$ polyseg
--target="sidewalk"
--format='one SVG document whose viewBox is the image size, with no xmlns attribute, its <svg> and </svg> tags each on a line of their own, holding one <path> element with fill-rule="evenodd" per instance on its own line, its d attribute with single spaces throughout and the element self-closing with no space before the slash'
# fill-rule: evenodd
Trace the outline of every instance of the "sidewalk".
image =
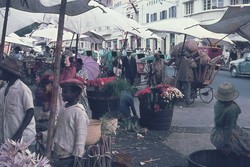
<svg viewBox="0 0 250 167">
<path fill-rule="evenodd" d="M 147 160 L 160 158 L 159 160 L 152 162 L 148 163 L 142 166 L 150 167 L 188 167 L 188 155 L 195 151 L 206 149 L 215 149 L 215 148 L 210 141 L 210 133 L 213 127 L 213 107 L 215 100 L 210 103 L 203 103 L 198 97 L 192 105 L 191 107 L 187 108 L 177 105 L 175 107 L 172 121 L 172 125 L 170 130 L 148 130 L 147 133 L 125 132 L 118 130 L 113 148 L 114 151 L 130 154 L 132 157 L 132 167 L 137 167 L 141 166 L 140 162 Z M 137 98 L 135 98 L 135 106 L 139 116 L 139 102 Z M 141 138 L 137 136 L 138 133 L 143 136 L 145 136 Z"/>
<path fill-rule="evenodd" d="M 188 155 L 193 152 L 198 150 L 207 149 L 214 149 L 214 146 L 210 143 L 209 136 L 211 128 L 201 127 L 180 127 L 172 126 L 170 130 L 163 131 L 159 131 L 149 130 L 146 134 L 142 133 L 143 138 L 138 138 L 137 133 L 127 132 L 123 132 L 118 130 L 118 134 L 116 136 L 115 143 L 113 147 L 113 151 L 124 153 L 128 154 L 132 156 L 132 167 L 139 167 L 141 162 L 152 159 L 160 159 L 153 162 L 147 163 L 143 166 L 150 167 L 188 167 Z"/>
</svg>

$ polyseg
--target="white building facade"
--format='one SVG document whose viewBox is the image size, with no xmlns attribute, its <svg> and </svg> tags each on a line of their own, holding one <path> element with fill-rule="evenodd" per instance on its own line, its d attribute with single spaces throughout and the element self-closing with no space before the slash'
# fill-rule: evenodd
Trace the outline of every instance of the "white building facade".
<svg viewBox="0 0 250 167">
<path fill-rule="evenodd" d="M 135 20 L 141 24 L 145 25 L 149 23 L 171 18 L 180 17 L 192 17 L 198 21 L 203 22 L 210 21 L 214 19 L 220 18 L 224 12 L 227 6 L 231 5 L 244 4 L 249 4 L 250 0 L 112 0 L 112 9 L 126 16 Z M 102 45 L 103 48 L 120 49 L 124 47 L 125 38 L 127 40 L 127 44 L 126 49 L 149 48 L 153 51 L 158 50 L 159 47 L 163 53 L 169 54 L 169 52 L 174 45 L 182 41 L 183 41 L 183 35 L 160 33 L 162 34 L 158 34 L 162 39 L 143 39 L 137 36 L 130 34 L 128 34 L 126 38 L 126 33 L 116 29 L 113 27 L 102 27 L 96 30 L 105 36 L 106 41 Z"/>
</svg>

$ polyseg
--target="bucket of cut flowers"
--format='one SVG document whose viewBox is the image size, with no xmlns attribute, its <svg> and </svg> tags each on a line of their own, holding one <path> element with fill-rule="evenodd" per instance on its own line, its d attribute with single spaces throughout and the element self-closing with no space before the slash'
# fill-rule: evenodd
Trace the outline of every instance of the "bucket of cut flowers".
<svg viewBox="0 0 250 167">
<path fill-rule="evenodd" d="M 92 112 L 92 118 L 95 119 L 100 119 L 105 113 L 110 112 L 117 113 L 118 115 L 119 107 L 119 98 L 122 90 L 128 90 L 132 89 L 131 85 L 125 80 L 120 78 L 113 77 L 109 77 L 107 78 L 99 78 L 87 82 L 87 96 L 90 108 Z"/>
<path fill-rule="evenodd" d="M 159 130 L 163 130 L 170 129 L 172 121 L 172 119 L 174 108 L 175 103 L 178 98 L 183 98 L 184 95 L 181 92 L 181 91 L 174 87 L 170 85 L 166 84 L 160 84 L 150 88 L 148 87 L 137 92 L 136 95 L 138 97 L 139 101 L 140 119 L 140 123 L 142 127 L 147 127 L 148 129 Z"/>
</svg>

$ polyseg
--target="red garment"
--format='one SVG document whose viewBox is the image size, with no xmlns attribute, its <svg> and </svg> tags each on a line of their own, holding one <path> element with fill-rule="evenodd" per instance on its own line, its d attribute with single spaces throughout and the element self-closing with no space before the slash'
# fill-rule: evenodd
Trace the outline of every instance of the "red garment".
<svg viewBox="0 0 250 167">
<path fill-rule="evenodd" d="M 75 78 L 76 76 L 76 68 L 72 66 L 68 67 L 66 67 L 62 70 L 61 71 L 59 80 L 60 82 L 65 80 Z"/>
</svg>

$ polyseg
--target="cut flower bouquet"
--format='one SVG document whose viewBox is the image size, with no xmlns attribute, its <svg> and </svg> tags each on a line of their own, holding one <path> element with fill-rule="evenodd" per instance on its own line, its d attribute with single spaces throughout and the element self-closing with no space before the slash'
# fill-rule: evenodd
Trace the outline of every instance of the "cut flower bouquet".
<svg viewBox="0 0 250 167">
<path fill-rule="evenodd" d="M 168 84 L 160 84 L 150 88 L 148 87 L 137 92 L 136 92 L 135 96 L 139 97 L 140 105 L 142 104 L 144 106 L 140 106 L 145 110 L 149 110 L 151 111 L 158 112 L 163 111 L 169 109 L 173 109 L 175 101 L 179 98 L 183 98 L 183 96 L 184 96 L 180 90 Z"/>
<path fill-rule="evenodd" d="M 87 83 L 86 84 L 88 88 L 92 88 L 91 87 L 95 89 L 95 91 L 103 92 L 107 94 L 107 95 L 120 97 L 121 91 L 126 90 L 132 91 L 133 90 L 131 85 L 125 80 L 121 78 L 112 77 L 108 77 L 106 78 L 98 78 L 94 80 L 87 81 Z"/>
</svg>

